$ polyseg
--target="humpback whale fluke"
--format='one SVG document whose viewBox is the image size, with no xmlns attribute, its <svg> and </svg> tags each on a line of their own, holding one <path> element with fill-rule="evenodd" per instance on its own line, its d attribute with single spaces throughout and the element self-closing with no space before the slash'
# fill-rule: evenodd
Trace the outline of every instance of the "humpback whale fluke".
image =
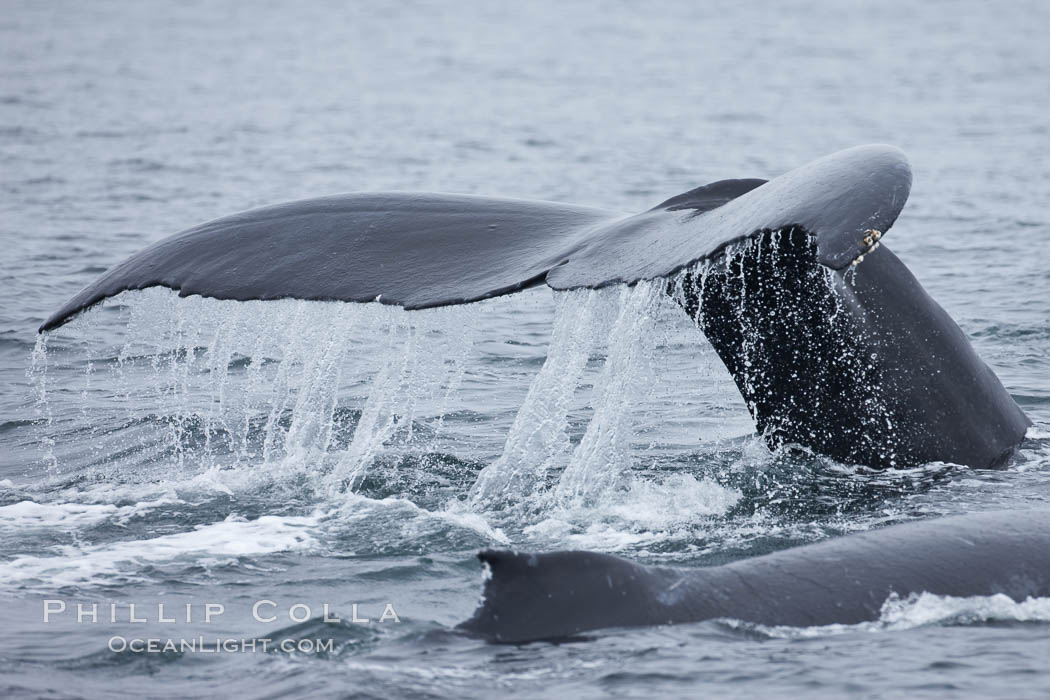
<svg viewBox="0 0 1050 700">
<path fill-rule="evenodd" d="M 858 254 L 864 229 L 888 230 L 906 200 L 912 177 L 902 152 L 889 146 L 861 146 L 828 156 L 772 180 L 727 180 L 700 187 L 634 216 L 574 205 L 461 195 L 404 192 L 344 194 L 269 206 L 214 220 L 166 238 L 126 259 L 89 285 L 43 323 L 41 331 L 57 328 L 79 312 L 122 291 L 162 286 L 190 295 L 239 300 L 291 298 L 356 302 L 379 301 L 412 309 L 466 303 L 516 291 L 545 280 L 556 289 L 591 287 L 663 277 L 758 231 L 799 224 L 816 238 L 822 264 L 843 267 Z"/>
<path fill-rule="evenodd" d="M 668 290 L 706 333 L 733 376 L 770 447 L 795 444 L 839 460 L 881 468 L 939 460 L 977 467 L 999 465 L 1023 438 L 1029 422 L 956 325 L 880 240 L 896 220 L 910 192 L 911 172 L 903 152 L 889 146 L 869 144 L 829 155 L 768 181 L 753 179 L 721 180 L 678 195 L 643 213 L 628 215 L 567 204 L 432 193 L 358 193 L 311 199 L 256 209 L 205 223 L 160 241 L 121 262 L 75 296 L 43 323 L 41 331 L 55 329 L 83 310 L 123 291 L 161 285 L 188 295 L 238 300 L 296 299 L 385 303 L 416 309 L 473 302 L 543 283 L 560 290 L 673 277 Z"/>
<path fill-rule="evenodd" d="M 727 618 L 771 626 L 811 626 L 858 623 L 877 619 L 887 598 L 922 593 L 962 597 L 1004 594 L 1015 601 L 1050 596 L 1050 511 L 977 513 L 895 525 L 711 567 L 683 568 L 644 566 L 612 555 L 579 551 L 534 554 L 487 550 L 478 556 L 488 569 L 480 608 L 458 628 L 494 642 L 509 643 L 563 639 L 601 628 L 658 625 Z"/>
</svg>

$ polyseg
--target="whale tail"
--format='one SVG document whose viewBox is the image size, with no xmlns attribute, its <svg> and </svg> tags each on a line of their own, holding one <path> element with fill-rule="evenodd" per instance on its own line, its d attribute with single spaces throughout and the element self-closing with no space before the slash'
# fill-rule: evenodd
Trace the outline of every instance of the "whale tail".
<svg viewBox="0 0 1050 700">
<path fill-rule="evenodd" d="M 236 300 L 299 299 L 393 304 L 412 309 L 469 303 L 544 283 L 557 291 L 671 278 L 684 309 L 697 321 L 733 375 L 758 426 L 772 448 L 795 444 L 840 461 L 882 468 L 945 461 L 981 468 L 998 467 L 1025 435 L 1029 421 L 952 320 L 880 240 L 899 215 L 910 190 L 911 174 L 905 156 L 895 148 L 872 144 L 834 153 L 769 181 L 754 179 L 722 180 L 691 190 L 633 216 L 573 205 L 458 195 L 398 192 L 346 194 L 267 207 L 208 222 L 161 241 L 126 259 L 79 293 L 43 323 L 41 332 L 57 328 L 85 309 L 124 291 L 162 285 L 186 295 Z"/>
<path fill-rule="evenodd" d="M 791 225 L 803 227 L 815 237 L 820 262 L 839 269 L 860 253 L 858 242 L 866 229 L 889 229 L 907 198 L 912 176 L 902 152 L 887 146 L 864 146 L 833 154 L 768 182 L 758 179 L 721 180 L 683 193 L 635 216 L 575 205 L 462 195 L 401 192 L 344 194 L 265 207 L 207 222 L 160 241 L 121 262 L 68 301 L 41 325 L 40 331 L 54 330 L 82 311 L 124 291 L 163 286 L 187 295 L 236 300 L 298 299 L 396 304 L 411 309 L 461 304 L 510 293 L 545 282 L 554 289 L 592 288 L 667 276 L 757 232 Z"/>
<path fill-rule="evenodd" d="M 540 554 L 487 550 L 477 554 L 485 569 L 483 599 L 472 617 L 457 627 L 462 630 L 497 643 L 522 643 L 540 640 L 563 640 L 577 637 L 584 631 L 607 627 L 623 627 L 650 624 L 671 609 L 652 592 L 672 588 L 680 575 L 671 570 L 643 566 L 612 555 L 581 551 L 565 551 Z"/>
</svg>

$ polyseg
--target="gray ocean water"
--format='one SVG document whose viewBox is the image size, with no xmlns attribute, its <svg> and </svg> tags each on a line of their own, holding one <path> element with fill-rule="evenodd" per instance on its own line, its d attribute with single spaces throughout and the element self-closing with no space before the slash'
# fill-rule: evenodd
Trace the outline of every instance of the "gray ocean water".
<svg viewBox="0 0 1050 700">
<path fill-rule="evenodd" d="M 1050 492 L 1050 117 L 1050 4 L 963 2 L 628 3 L 50 2 L 3 0 L 0 23 L 0 694 L 4 697 L 421 697 L 560 696 L 1046 697 L 1050 692 L 1050 602 L 926 597 L 888 604 L 877 623 L 817 629 L 763 628 L 727 620 L 665 628 L 600 631 L 577 643 L 493 647 L 451 631 L 475 607 L 482 586 L 477 549 L 596 549 L 651 563 L 709 565 L 897 522 L 951 513 L 1046 506 Z M 111 265 L 154 240 L 209 218 L 273 202 L 347 191 L 403 189 L 506 195 L 637 211 L 705 182 L 728 177 L 771 177 L 834 150 L 869 142 L 895 143 L 910 155 L 915 181 L 910 202 L 886 241 L 963 328 L 1035 425 L 1004 471 L 978 471 L 941 464 L 886 474 L 766 451 L 725 369 L 694 326 L 651 286 L 555 294 L 545 288 L 465 307 L 407 314 L 388 307 L 293 302 L 220 302 L 153 291 L 125 295 L 41 340 L 34 330 L 50 312 Z M 268 650 L 115 652 L 122 640 L 271 640 Z"/>
</svg>

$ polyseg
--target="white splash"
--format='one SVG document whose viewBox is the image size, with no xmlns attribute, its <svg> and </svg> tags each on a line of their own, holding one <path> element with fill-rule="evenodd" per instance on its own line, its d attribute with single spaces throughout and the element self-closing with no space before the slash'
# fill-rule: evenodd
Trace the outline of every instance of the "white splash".
<svg viewBox="0 0 1050 700">
<path fill-rule="evenodd" d="M 589 503 L 579 502 L 555 505 L 545 512 L 545 518 L 523 529 L 530 542 L 529 547 L 544 548 L 570 546 L 575 548 L 619 551 L 671 540 L 689 540 L 712 527 L 712 518 L 723 515 L 743 497 L 739 490 L 727 487 L 707 478 L 698 479 L 690 474 L 671 474 L 661 479 L 633 478 L 626 480 L 623 488 L 604 494 L 600 500 Z"/>
<path fill-rule="evenodd" d="M 1050 597 L 1030 597 L 1018 602 L 1003 594 L 966 597 L 945 596 L 923 592 L 902 598 L 894 594 L 883 603 L 878 620 L 851 625 L 839 624 L 807 627 L 765 626 L 728 620 L 731 626 L 749 629 L 777 638 L 811 638 L 851 633 L 866 633 L 903 630 L 934 625 L 950 626 L 979 624 L 990 622 L 1050 622 Z"/>
<path fill-rule="evenodd" d="M 107 520 L 121 513 L 121 509 L 112 504 L 46 503 L 38 503 L 26 500 L 0 508 L 0 522 L 5 528 L 18 529 L 56 529 L 65 530 L 76 529 Z"/>
<path fill-rule="evenodd" d="M 56 547 L 56 556 L 17 556 L 0 564 L 0 582 L 6 587 L 15 587 L 36 581 L 46 581 L 50 587 L 98 584 L 117 578 L 124 580 L 136 578 L 137 567 L 163 562 L 205 563 L 219 557 L 253 556 L 270 553 L 307 550 L 316 545 L 314 530 L 319 522 L 319 516 L 264 516 L 251 521 L 232 516 L 223 521 L 200 526 L 195 530 L 148 539 L 96 545 Z"/>
</svg>

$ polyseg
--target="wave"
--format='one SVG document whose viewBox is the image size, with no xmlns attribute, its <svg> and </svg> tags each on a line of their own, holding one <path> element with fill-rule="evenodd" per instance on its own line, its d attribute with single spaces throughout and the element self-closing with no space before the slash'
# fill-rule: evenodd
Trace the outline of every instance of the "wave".
<svg viewBox="0 0 1050 700">
<path fill-rule="evenodd" d="M 111 503 L 100 504 L 78 503 L 39 503 L 27 500 L 0 507 L 0 525 L 11 530 L 42 529 L 63 531 L 78 529 L 108 520 L 122 522 L 149 509 L 174 502 L 171 498 L 125 506 L 118 506 Z"/>
<path fill-rule="evenodd" d="M 292 551 L 304 551 L 316 546 L 315 529 L 319 521 L 317 516 L 297 516 L 290 517 L 264 516 L 251 521 L 231 515 L 224 521 L 201 526 L 191 531 L 140 540 L 123 541 L 101 545 L 71 545 L 58 547 L 55 556 L 17 556 L 0 564 L 0 586 L 18 588 L 42 584 L 51 587 L 95 585 L 144 579 L 141 569 L 152 564 L 178 561 L 200 565 L 214 563 L 220 559 Z"/>
<path fill-rule="evenodd" d="M 926 626 L 961 626 L 1003 623 L 1050 623 L 1050 597 L 1030 597 L 1018 602 L 1003 594 L 984 596 L 960 597 L 921 593 L 902 598 L 894 594 L 883 603 L 878 620 L 856 624 L 837 624 L 807 627 L 767 626 L 733 620 L 722 621 L 730 628 L 771 638 L 793 639 L 822 637 L 844 634 L 907 630 Z"/>
</svg>

